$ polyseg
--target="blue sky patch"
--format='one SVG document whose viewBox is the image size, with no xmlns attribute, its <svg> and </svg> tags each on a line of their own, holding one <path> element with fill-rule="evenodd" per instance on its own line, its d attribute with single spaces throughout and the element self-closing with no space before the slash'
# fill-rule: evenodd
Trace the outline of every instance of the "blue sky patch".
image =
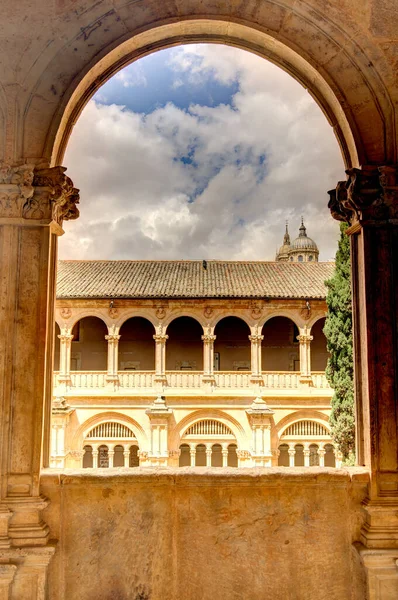
<svg viewBox="0 0 398 600">
<path fill-rule="evenodd" d="M 209 107 L 216 107 L 223 104 L 232 106 L 233 97 L 239 90 L 239 81 L 235 80 L 230 84 L 223 84 L 214 77 L 214 73 L 210 70 L 206 79 L 192 77 L 190 71 L 177 70 L 172 63 L 172 59 L 176 52 L 175 47 L 156 52 L 137 61 L 126 67 L 104 84 L 94 97 L 95 101 L 107 105 L 113 104 L 122 105 L 134 112 L 148 114 L 171 103 L 183 110 L 187 110 L 191 104 Z"/>
</svg>

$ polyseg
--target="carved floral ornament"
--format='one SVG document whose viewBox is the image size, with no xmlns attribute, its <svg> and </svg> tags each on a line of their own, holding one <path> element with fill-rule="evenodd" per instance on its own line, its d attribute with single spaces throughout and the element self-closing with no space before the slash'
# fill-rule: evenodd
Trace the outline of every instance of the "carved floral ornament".
<svg viewBox="0 0 398 600">
<path fill-rule="evenodd" d="M 28 164 L 12 166 L 2 163 L 0 167 L 0 218 L 19 218 L 55 221 L 61 226 L 64 219 L 69 220 L 78 218 L 79 211 L 76 205 L 79 201 L 79 190 L 74 188 L 72 180 L 65 174 L 66 168 L 61 166 L 50 168 L 36 168 Z"/>
<path fill-rule="evenodd" d="M 377 222 L 398 219 L 398 169 L 394 166 L 384 166 L 380 167 L 366 166 L 361 169 L 353 168 L 346 170 L 347 180 L 338 182 L 336 189 L 328 192 L 330 197 L 328 205 L 332 215 L 337 220 L 346 222 L 352 225 L 361 221 Z"/>
</svg>

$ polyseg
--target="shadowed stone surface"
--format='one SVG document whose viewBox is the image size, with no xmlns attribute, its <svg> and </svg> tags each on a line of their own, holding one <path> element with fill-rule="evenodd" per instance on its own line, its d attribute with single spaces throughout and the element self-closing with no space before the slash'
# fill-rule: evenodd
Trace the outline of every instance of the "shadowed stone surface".
<svg viewBox="0 0 398 600">
<path fill-rule="evenodd" d="M 90 473 L 69 470 L 57 474 L 47 471 L 42 477 L 42 492 L 52 501 L 44 516 L 54 536 L 62 538 L 50 567 L 50 599 L 55 600 L 102 600 L 115 599 L 182 600 L 239 599 L 262 600 L 267 597 L 276 600 L 362 600 L 361 571 L 352 556 L 351 542 L 358 537 L 362 521 L 359 505 L 365 494 L 368 477 L 364 470 L 286 469 L 248 469 L 243 473 L 229 468 L 221 472 L 216 469 L 139 469 L 132 474 L 118 468 L 110 477 L 107 470 Z M 351 589 L 357 581 L 355 593 Z"/>
</svg>

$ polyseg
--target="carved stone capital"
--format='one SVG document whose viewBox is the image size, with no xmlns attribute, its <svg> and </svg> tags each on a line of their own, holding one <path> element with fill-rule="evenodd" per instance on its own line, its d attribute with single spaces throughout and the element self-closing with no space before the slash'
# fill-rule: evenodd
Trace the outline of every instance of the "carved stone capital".
<svg viewBox="0 0 398 600">
<path fill-rule="evenodd" d="M 202 341 L 206 343 L 214 343 L 214 342 L 216 339 L 216 335 L 206 334 L 205 334 L 201 336 Z"/>
<path fill-rule="evenodd" d="M 71 458 L 75 460 L 81 460 L 83 457 L 85 453 L 84 450 L 70 450 L 68 454 L 70 458 Z"/>
<path fill-rule="evenodd" d="M 304 344 L 308 344 L 313 340 L 313 336 L 306 334 L 301 334 L 296 337 L 296 338 L 299 342 Z"/>
<path fill-rule="evenodd" d="M 264 338 L 264 336 L 260 334 L 252 334 L 248 336 L 250 341 L 253 343 L 257 344 L 261 344 L 261 343 Z"/>
<path fill-rule="evenodd" d="M 39 169 L 34 172 L 33 184 L 35 188 L 34 194 L 25 207 L 23 217 L 28 218 L 44 219 L 50 217 L 62 227 L 63 220 L 73 220 L 79 217 L 79 211 L 76 205 L 79 203 L 79 190 L 74 188 L 72 180 L 65 174 L 66 168 L 59 166 L 54 168 Z"/>
<path fill-rule="evenodd" d="M 74 334 L 63 333 L 57 336 L 59 340 L 63 343 L 70 344 L 74 336 L 72 335 Z"/>
<path fill-rule="evenodd" d="M 164 334 L 156 334 L 152 336 L 156 343 L 161 343 L 165 344 L 169 337 L 168 335 Z"/>
<path fill-rule="evenodd" d="M 251 455 L 250 451 L 246 450 L 239 450 L 239 448 L 236 452 L 239 459 L 243 460 L 252 458 L 251 457 Z"/>
<path fill-rule="evenodd" d="M 75 219 L 80 215 L 76 205 L 79 201 L 79 195 L 70 178 L 65 175 L 66 167 L 58 167 L 39 169 L 34 169 L 33 165 L 9 165 L 1 164 L 0 169 L 0 218 L 20 218 L 34 220 L 54 221 L 61 226 L 64 219 L 68 220 Z"/>
<path fill-rule="evenodd" d="M 105 335 L 105 340 L 106 340 L 111 343 L 116 343 L 120 340 L 121 336 L 122 335 L 114 334 L 109 334 Z"/>
<path fill-rule="evenodd" d="M 14 166 L 3 164 L 0 167 L 0 218 L 9 218 L 22 217 L 24 207 L 28 200 L 33 196 L 34 190 L 33 183 L 34 169 L 33 165 L 26 165 Z"/>
<path fill-rule="evenodd" d="M 361 169 L 353 168 L 346 170 L 347 180 L 338 182 L 336 189 L 328 192 L 330 197 L 328 205 L 334 218 L 352 225 L 365 221 L 372 223 L 381 223 L 398 219 L 398 166 L 384 166 L 378 167 L 366 166 Z"/>
</svg>

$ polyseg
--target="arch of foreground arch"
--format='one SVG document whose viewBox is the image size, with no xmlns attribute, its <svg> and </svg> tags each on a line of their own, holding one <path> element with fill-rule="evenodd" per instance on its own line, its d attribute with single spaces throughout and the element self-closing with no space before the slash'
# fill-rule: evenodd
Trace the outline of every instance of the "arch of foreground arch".
<svg viewBox="0 0 398 600">
<path fill-rule="evenodd" d="M 126 1 L 62 0 L 17 3 L 7 0 L 4 12 L 0 74 L 0 147 L 1 291 L 2 305 L 0 347 L 2 365 L 0 414 L 1 436 L 0 580 L 5 597 L 35 599 L 44 597 L 46 568 L 55 548 L 49 543 L 50 529 L 40 514 L 49 505 L 44 493 L 54 500 L 61 494 L 55 479 L 40 478 L 41 456 L 48 457 L 54 288 L 57 235 L 61 235 L 63 219 L 78 218 L 78 192 L 59 165 L 74 121 L 97 87 L 125 63 L 164 46 L 193 41 L 215 41 L 246 48 L 274 61 L 302 82 L 318 101 L 336 132 L 348 170 L 346 182 L 340 182 L 329 198 L 333 217 L 350 223 L 353 280 L 357 439 L 357 460 L 370 473 L 366 493 L 360 480 L 343 473 L 317 483 L 303 475 L 304 487 L 289 482 L 289 474 L 282 476 L 284 495 L 267 486 L 273 475 L 255 483 L 267 492 L 267 505 L 276 508 L 267 518 L 257 512 L 263 504 L 251 504 L 252 522 L 267 522 L 291 515 L 286 529 L 300 551 L 289 556 L 298 567 L 306 552 L 315 552 L 320 574 L 293 581 L 285 568 L 277 563 L 287 540 L 279 536 L 286 527 L 250 528 L 251 552 L 242 552 L 231 537 L 223 538 L 222 519 L 239 519 L 237 512 L 224 511 L 220 496 L 213 506 L 220 518 L 213 523 L 223 547 L 219 557 L 234 555 L 240 567 L 239 580 L 219 561 L 216 577 L 209 576 L 205 535 L 193 540 L 188 530 L 192 520 L 179 520 L 179 528 L 167 527 L 173 534 L 171 548 L 175 549 L 185 533 L 197 558 L 195 567 L 201 577 L 203 598 L 250 592 L 253 600 L 268 594 L 277 599 L 294 588 L 297 598 L 319 597 L 323 591 L 336 600 L 347 598 L 353 580 L 358 599 L 363 597 L 361 569 L 365 566 L 369 599 L 393 600 L 398 592 L 396 564 L 398 548 L 397 323 L 398 200 L 396 106 L 397 97 L 396 58 L 398 43 L 396 3 L 392 1 L 277 1 L 157 0 Z M 97 551 L 85 536 L 89 528 L 73 509 L 79 478 L 62 480 L 63 503 L 54 502 L 46 509 L 52 537 L 64 536 L 50 569 L 50 596 L 75 598 L 95 593 L 95 588 L 106 594 L 107 575 L 94 570 L 100 560 L 80 561 L 58 579 L 56 573 L 60 562 L 71 565 L 72 550 L 81 559 L 89 546 L 92 552 L 106 552 L 100 543 Z M 118 508 L 126 518 L 113 521 L 113 539 L 135 540 L 129 548 L 129 565 L 139 562 L 150 548 L 145 528 L 135 529 L 137 510 L 148 516 L 148 505 L 159 492 L 158 483 L 150 479 L 151 495 L 141 489 L 139 496 L 132 481 L 118 484 L 135 493 L 134 511 L 118 495 Z M 141 594 L 161 597 L 195 599 L 195 593 L 183 551 L 177 563 L 164 561 L 160 576 L 134 581 L 118 578 L 118 585 Z M 162 513 L 175 515 L 183 499 L 191 501 L 203 531 L 212 518 L 199 500 L 205 489 L 192 478 L 195 494 L 175 488 L 173 509 Z M 87 511 L 106 523 L 105 500 L 110 497 L 109 484 L 98 481 L 92 489 L 87 478 Z M 279 575 L 271 578 L 251 577 L 256 554 Z M 244 488 L 250 481 L 234 477 L 234 507 L 247 504 Z M 300 507 L 311 506 L 311 498 L 323 485 L 325 493 L 317 504 L 319 513 L 303 514 Z M 316 530 L 313 542 L 298 533 L 310 517 Z M 361 561 L 349 562 L 351 538 L 358 541 Z M 156 551 L 163 557 L 173 557 L 164 534 Z M 119 571 L 111 546 L 106 558 L 108 572 Z M 339 523 L 330 520 L 326 529 L 318 525 L 339 510 Z M 211 484 L 221 490 L 223 480 L 219 475 Z M 364 518 L 359 508 L 365 493 Z M 334 564 L 329 564 L 332 539 Z M 129 522 L 129 535 L 121 528 Z M 86 571 L 79 578 L 78 565 Z"/>
</svg>

